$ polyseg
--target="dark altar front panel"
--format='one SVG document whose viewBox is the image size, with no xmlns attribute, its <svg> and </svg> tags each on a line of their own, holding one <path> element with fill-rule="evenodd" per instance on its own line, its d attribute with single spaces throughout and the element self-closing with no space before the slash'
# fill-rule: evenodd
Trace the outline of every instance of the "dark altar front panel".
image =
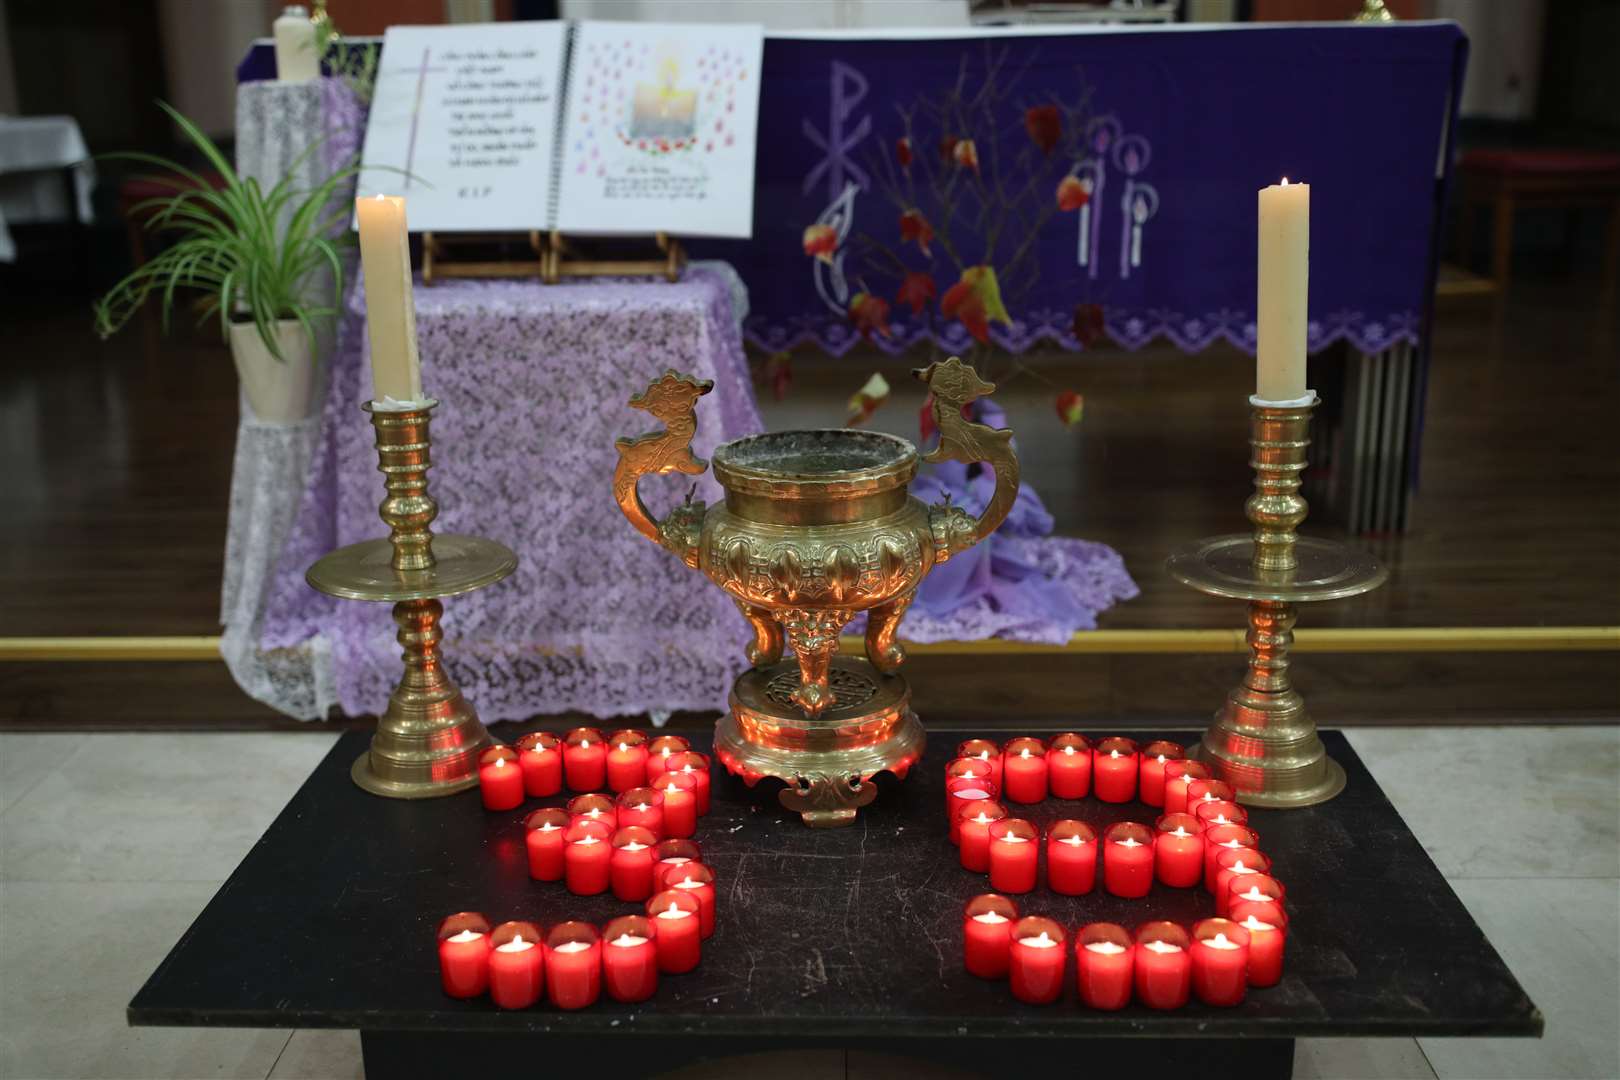
<svg viewBox="0 0 1620 1080">
<path fill-rule="evenodd" d="M 426 1063 L 477 1049 L 496 1058 L 614 1052 L 665 1066 L 749 1050 L 847 1046 L 981 1063 L 998 1053 L 1058 1054 L 1075 1039 L 1105 1039 L 1087 1052 L 1186 1055 L 1198 1047 L 1169 1039 L 1223 1040 L 1221 1059 L 1276 1076 L 1292 1039 L 1302 1036 L 1539 1035 L 1543 1019 L 1340 733 L 1326 732 L 1323 739 L 1350 776 L 1346 794 L 1312 810 L 1254 812 L 1252 821 L 1286 886 L 1292 923 L 1286 974 L 1280 986 L 1252 992 L 1240 1007 L 1101 1013 L 1080 1008 L 1072 985 L 1059 1004 L 1038 1008 L 1013 1001 L 1005 984 L 976 980 L 961 969 L 961 906 L 988 883 L 959 868 L 943 830 L 942 768 L 962 733 L 939 725 L 924 759 L 905 784 L 891 783 L 851 829 L 815 831 L 733 780 L 717 779 L 713 812 L 700 823 L 699 839 L 719 878 L 719 922 L 697 972 L 664 980 L 654 1001 L 640 1005 L 601 1004 L 579 1012 L 497 1010 L 488 1000 L 452 1001 L 439 990 L 434 931 L 444 914 L 466 909 L 549 924 L 570 917 L 602 921 L 631 907 L 607 897 L 581 898 L 528 878 L 520 820 L 526 810 L 487 814 L 475 793 L 413 804 L 370 797 L 349 781 L 348 766 L 366 745 L 363 733 L 345 734 L 132 1001 L 128 1019 L 136 1025 L 362 1028 L 368 1061 Z M 1090 921 L 1194 920 L 1213 913 L 1205 891 L 1156 888 L 1146 900 L 1030 893 L 1019 905 L 1073 926 Z M 1155 811 L 1137 802 L 1113 807 L 1091 800 L 1036 806 L 1035 819 L 1150 820 Z M 1011 1039 L 1021 1050 L 993 1050 Z"/>
</svg>

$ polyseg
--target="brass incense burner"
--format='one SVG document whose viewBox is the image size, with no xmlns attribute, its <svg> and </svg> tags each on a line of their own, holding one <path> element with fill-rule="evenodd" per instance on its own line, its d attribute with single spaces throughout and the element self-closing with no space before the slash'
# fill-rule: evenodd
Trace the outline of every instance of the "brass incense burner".
<svg viewBox="0 0 1620 1080">
<path fill-rule="evenodd" d="M 730 712 L 717 723 L 716 751 L 726 768 L 752 785 L 768 775 L 788 782 L 780 801 L 813 826 L 847 825 L 877 795 L 870 778 L 882 770 L 902 777 L 923 751 L 924 735 L 899 668 L 905 657 L 896 632 L 920 582 L 932 567 L 973 546 L 1003 522 L 1018 491 L 1018 469 L 1009 432 L 966 421 L 962 407 L 995 389 L 955 357 L 913 373 L 930 386 L 941 444 L 921 461 L 987 462 L 997 475 L 995 494 L 977 520 L 955 505 L 926 506 L 907 492 L 920 458 L 909 441 L 885 434 L 847 429 L 792 431 L 741 438 L 716 448 L 713 467 L 726 499 L 707 508 L 689 501 L 655 521 L 637 494 L 636 484 L 646 473 L 701 473 L 709 466 L 689 451 L 696 428 L 695 403 L 713 384 L 669 371 L 629 401 L 665 423 L 665 430 L 619 441 L 614 496 L 631 524 L 731 595 L 754 631 L 746 655 L 753 666 L 733 687 Z M 868 613 L 864 661 L 837 655 L 840 631 L 859 612 Z"/>
</svg>

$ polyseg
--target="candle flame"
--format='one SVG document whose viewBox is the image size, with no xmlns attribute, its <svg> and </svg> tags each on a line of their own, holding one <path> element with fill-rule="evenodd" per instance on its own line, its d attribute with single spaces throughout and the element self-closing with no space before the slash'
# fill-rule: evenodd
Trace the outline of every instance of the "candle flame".
<svg viewBox="0 0 1620 1080">
<path fill-rule="evenodd" d="M 1063 750 L 1064 754 L 1072 756 L 1076 751 L 1073 745 L 1064 745 Z"/>
<path fill-rule="evenodd" d="M 1205 945 L 1213 948 L 1227 950 L 1233 950 L 1241 948 L 1239 944 L 1228 939 L 1223 932 L 1217 932 L 1212 938 L 1203 940 Z"/>
<path fill-rule="evenodd" d="M 1128 836 L 1123 839 L 1114 841 L 1116 844 L 1123 847 L 1131 848 L 1144 846 L 1133 837 Z"/>
<path fill-rule="evenodd" d="M 601 841 L 595 836 L 588 835 L 574 842 L 577 844 L 584 845 L 596 844 Z"/>
<path fill-rule="evenodd" d="M 1245 919 L 1240 925 L 1249 930 L 1254 931 L 1270 931 L 1275 930 L 1275 926 L 1269 923 L 1263 922 L 1251 913 Z"/>
<path fill-rule="evenodd" d="M 973 821 L 980 824 L 988 824 L 992 819 L 982 810 L 974 817 Z"/>
<path fill-rule="evenodd" d="M 1031 756 L 1031 752 L 1029 748 L 1025 747 L 1020 752 L 1020 757 L 1024 759 L 1029 759 Z"/>
<path fill-rule="evenodd" d="M 579 748 L 587 748 L 590 744 L 588 737 L 582 737 L 579 744 Z"/>
<path fill-rule="evenodd" d="M 1178 825 L 1170 834 L 1180 839 L 1188 838 L 1189 835 L 1183 826 Z"/>
<path fill-rule="evenodd" d="M 504 767 L 506 763 L 506 759 L 503 757 L 496 759 L 495 763 L 495 767 L 499 768 Z"/>
<path fill-rule="evenodd" d="M 1145 948 L 1156 953 L 1163 954 L 1182 951 L 1180 946 L 1169 942 L 1155 940 L 1144 943 Z"/>
<path fill-rule="evenodd" d="M 1109 755 L 1111 759 L 1117 759 L 1122 756 L 1117 748 L 1111 750 Z"/>
<path fill-rule="evenodd" d="M 1281 186 L 1289 186 L 1289 181 L 1285 175 L 1281 181 Z"/>
<path fill-rule="evenodd" d="M 1247 891 L 1239 895 L 1239 899 L 1246 901 L 1268 901 L 1272 899 L 1270 896 L 1264 893 L 1255 885 L 1251 885 Z"/>
<path fill-rule="evenodd" d="M 627 752 L 630 747 L 628 743 L 620 742 L 618 749 L 622 752 Z"/>
</svg>

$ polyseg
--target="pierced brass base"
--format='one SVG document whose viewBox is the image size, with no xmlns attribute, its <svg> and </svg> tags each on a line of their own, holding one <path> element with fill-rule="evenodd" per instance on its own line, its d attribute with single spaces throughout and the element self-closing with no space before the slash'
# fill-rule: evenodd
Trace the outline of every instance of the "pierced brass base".
<svg viewBox="0 0 1620 1080">
<path fill-rule="evenodd" d="M 730 697 L 731 711 L 716 723 L 715 750 L 723 765 L 751 787 L 767 776 L 783 780 L 789 785 L 779 793 L 779 801 L 811 827 L 839 827 L 854 823 L 860 808 L 870 804 L 878 792 L 871 778 L 885 770 L 903 779 L 922 754 L 926 738 L 922 724 L 910 706 L 910 688 L 902 676 L 879 674 L 869 663 L 839 656 L 831 662 L 830 683 L 838 702 L 814 720 L 807 719 L 791 698 L 801 678 L 795 660 L 748 671 L 737 680 Z"/>
</svg>

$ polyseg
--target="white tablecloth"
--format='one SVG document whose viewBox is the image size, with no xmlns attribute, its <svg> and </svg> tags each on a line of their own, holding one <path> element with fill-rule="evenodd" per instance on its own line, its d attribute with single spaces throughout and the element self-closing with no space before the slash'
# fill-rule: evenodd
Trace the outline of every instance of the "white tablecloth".
<svg viewBox="0 0 1620 1080">
<path fill-rule="evenodd" d="M 15 262 L 16 250 L 7 224 L 59 221 L 75 217 L 82 225 L 93 221 L 91 198 L 96 173 L 77 122 L 69 116 L 20 117 L 0 115 L 0 261 Z M 69 206 L 62 170 L 71 170 L 74 206 Z"/>
</svg>

